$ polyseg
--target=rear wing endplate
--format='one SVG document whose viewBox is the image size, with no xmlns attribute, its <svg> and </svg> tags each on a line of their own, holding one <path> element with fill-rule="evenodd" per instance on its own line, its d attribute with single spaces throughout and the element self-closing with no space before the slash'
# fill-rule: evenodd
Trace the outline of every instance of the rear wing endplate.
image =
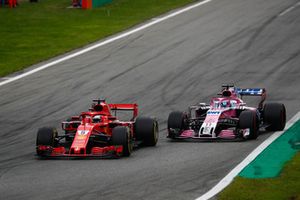
<svg viewBox="0 0 300 200">
<path fill-rule="evenodd" d="M 138 105 L 136 104 L 108 104 L 111 110 L 114 111 L 120 110 L 129 111 L 133 111 L 134 118 L 135 117 L 137 117 L 138 113 Z"/>
</svg>

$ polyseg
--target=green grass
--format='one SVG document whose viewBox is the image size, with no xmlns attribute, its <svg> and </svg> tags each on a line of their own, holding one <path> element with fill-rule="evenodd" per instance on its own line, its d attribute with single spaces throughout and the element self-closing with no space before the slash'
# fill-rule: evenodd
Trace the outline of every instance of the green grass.
<svg viewBox="0 0 300 200">
<path fill-rule="evenodd" d="M 249 179 L 245 178 L 237 177 L 232 184 L 228 187 L 218 196 L 218 200 L 272 200 L 300 200 L 300 152 L 298 152 L 293 159 L 286 164 L 282 172 L 279 177 L 275 178 L 261 179 Z"/>
<path fill-rule="evenodd" d="M 113 0 L 113 3 L 106 6 L 89 10 L 74 9 L 66 8 L 71 5 L 71 0 L 41 0 L 37 3 L 29 3 L 29 1 L 21 1 L 19 6 L 14 9 L 4 8 L 0 8 L 0 76 L 4 76 L 13 72 L 21 70 L 31 65 L 82 46 L 126 29 L 153 17 L 159 15 L 168 11 L 196 1 L 197 0 Z"/>
</svg>

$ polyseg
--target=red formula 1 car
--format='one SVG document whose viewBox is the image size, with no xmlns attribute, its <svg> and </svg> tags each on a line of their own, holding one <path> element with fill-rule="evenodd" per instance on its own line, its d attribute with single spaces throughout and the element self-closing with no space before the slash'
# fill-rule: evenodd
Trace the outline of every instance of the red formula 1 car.
<svg viewBox="0 0 300 200">
<path fill-rule="evenodd" d="M 215 97 L 211 99 L 210 104 L 202 103 L 189 107 L 189 112 L 183 112 L 175 111 L 171 113 L 168 118 L 168 137 L 172 139 L 200 139 L 204 140 L 227 139 L 255 139 L 258 137 L 260 128 L 272 131 L 283 130 L 286 122 L 286 112 L 284 104 L 278 103 L 264 103 L 266 96 L 266 92 L 264 88 L 245 88 L 247 89 L 236 88 L 232 85 L 224 85 L 220 94 L 220 97 Z M 257 107 L 248 107 L 242 99 L 243 96 L 260 96 L 261 99 Z"/>
<path fill-rule="evenodd" d="M 74 116 L 62 123 L 63 135 L 58 135 L 56 128 L 46 127 L 40 128 L 37 133 L 36 146 L 37 155 L 41 157 L 111 157 L 130 156 L 131 153 L 134 146 L 142 144 L 148 146 L 155 146 L 158 139 L 158 124 L 155 119 L 147 117 L 138 117 L 138 108 L 137 104 L 108 104 L 103 100 L 95 100 L 88 112 L 83 112 L 78 116 Z M 120 111 L 129 111 L 133 112 L 131 119 L 124 121 L 118 120 L 117 113 L 120 114 Z"/>
</svg>

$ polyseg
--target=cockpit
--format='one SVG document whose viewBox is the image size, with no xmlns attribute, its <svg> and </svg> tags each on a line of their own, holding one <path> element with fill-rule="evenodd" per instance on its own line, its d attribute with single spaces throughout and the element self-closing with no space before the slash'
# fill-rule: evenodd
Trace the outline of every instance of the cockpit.
<svg viewBox="0 0 300 200">
<path fill-rule="evenodd" d="M 215 99 L 212 101 L 212 105 L 211 106 L 216 109 L 232 108 L 236 108 L 238 103 L 237 100 L 221 99 Z"/>
<path fill-rule="evenodd" d="M 95 123 L 100 123 L 102 120 L 101 115 L 96 115 L 92 118 L 92 122 Z"/>
</svg>

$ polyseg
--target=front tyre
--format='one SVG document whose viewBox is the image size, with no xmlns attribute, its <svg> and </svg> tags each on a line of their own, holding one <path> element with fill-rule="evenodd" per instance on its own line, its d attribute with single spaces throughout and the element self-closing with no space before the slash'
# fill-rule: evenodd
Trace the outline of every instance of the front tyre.
<svg viewBox="0 0 300 200">
<path fill-rule="evenodd" d="M 266 103 L 264 106 L 263 111 L 263 115 L 264 123 L 269 125 L 266 129 L 266 130 L 273 131 L 280 131 L 284 129 L 285 128 L 286 120 L 286 110 L 284 104 L 278 103 Z"/>
<path fill-rule="evenodd" d="M 241 112 L 240 116 L 239 117 L 239 121 L 238 128 L 241 129 L 249 129 L 249 134 L 244 136 L 245 139 L 255 139 L 258 137 L 259 129 L 259 122 L 258 117 L 255 111 L 246 110 L 246 111 Z"/>
<path fill-rule="evenodd" d="M 135 132 L 136 138 L 137 140 L 141 140 L 145 146 L 155 146 L 157 143 L 159 135 L 158 126 L 158 122 L 154 119 L 147 117 L 138 117 L 134 125 Z"/>
<path fill-rule="evenodd" d="M 55 147 L 57 143 L 56 138 L 58 137 L 58 133 L 56 129 L 57 128 L 49 127 L 42 127 L 44 128 L 40 128 L 37 133 L 36 144 L 37 147 L 39 146 L 46 146 Z M 44 155 L 43 154 L 43 152 L 42 152 L 37 148 L 37 153 L 40 156 Z"/>
<path fill-rule="evenodd" d="M 178 111 L 174 111 L 170 113 L 168 119 L 168 137 L 173 139 L 178 136 L 180 135 L 178 134 L 182 132 L 182 131 L 187 129 L 187 115 L 183 112 Z"/>
<path fill-rule="evenodd" d="M 133 148 L 132 145 L 130 134 L 128 128 L 123 126 L 120 126 L 113 128 L 112 133 L 112 138 L 111 138 L 113 146 L 114 145 L 121 145 L 123 148 L 123 156 L 125 157 L 129 157 L 131 153 Z"/>
</svg>

